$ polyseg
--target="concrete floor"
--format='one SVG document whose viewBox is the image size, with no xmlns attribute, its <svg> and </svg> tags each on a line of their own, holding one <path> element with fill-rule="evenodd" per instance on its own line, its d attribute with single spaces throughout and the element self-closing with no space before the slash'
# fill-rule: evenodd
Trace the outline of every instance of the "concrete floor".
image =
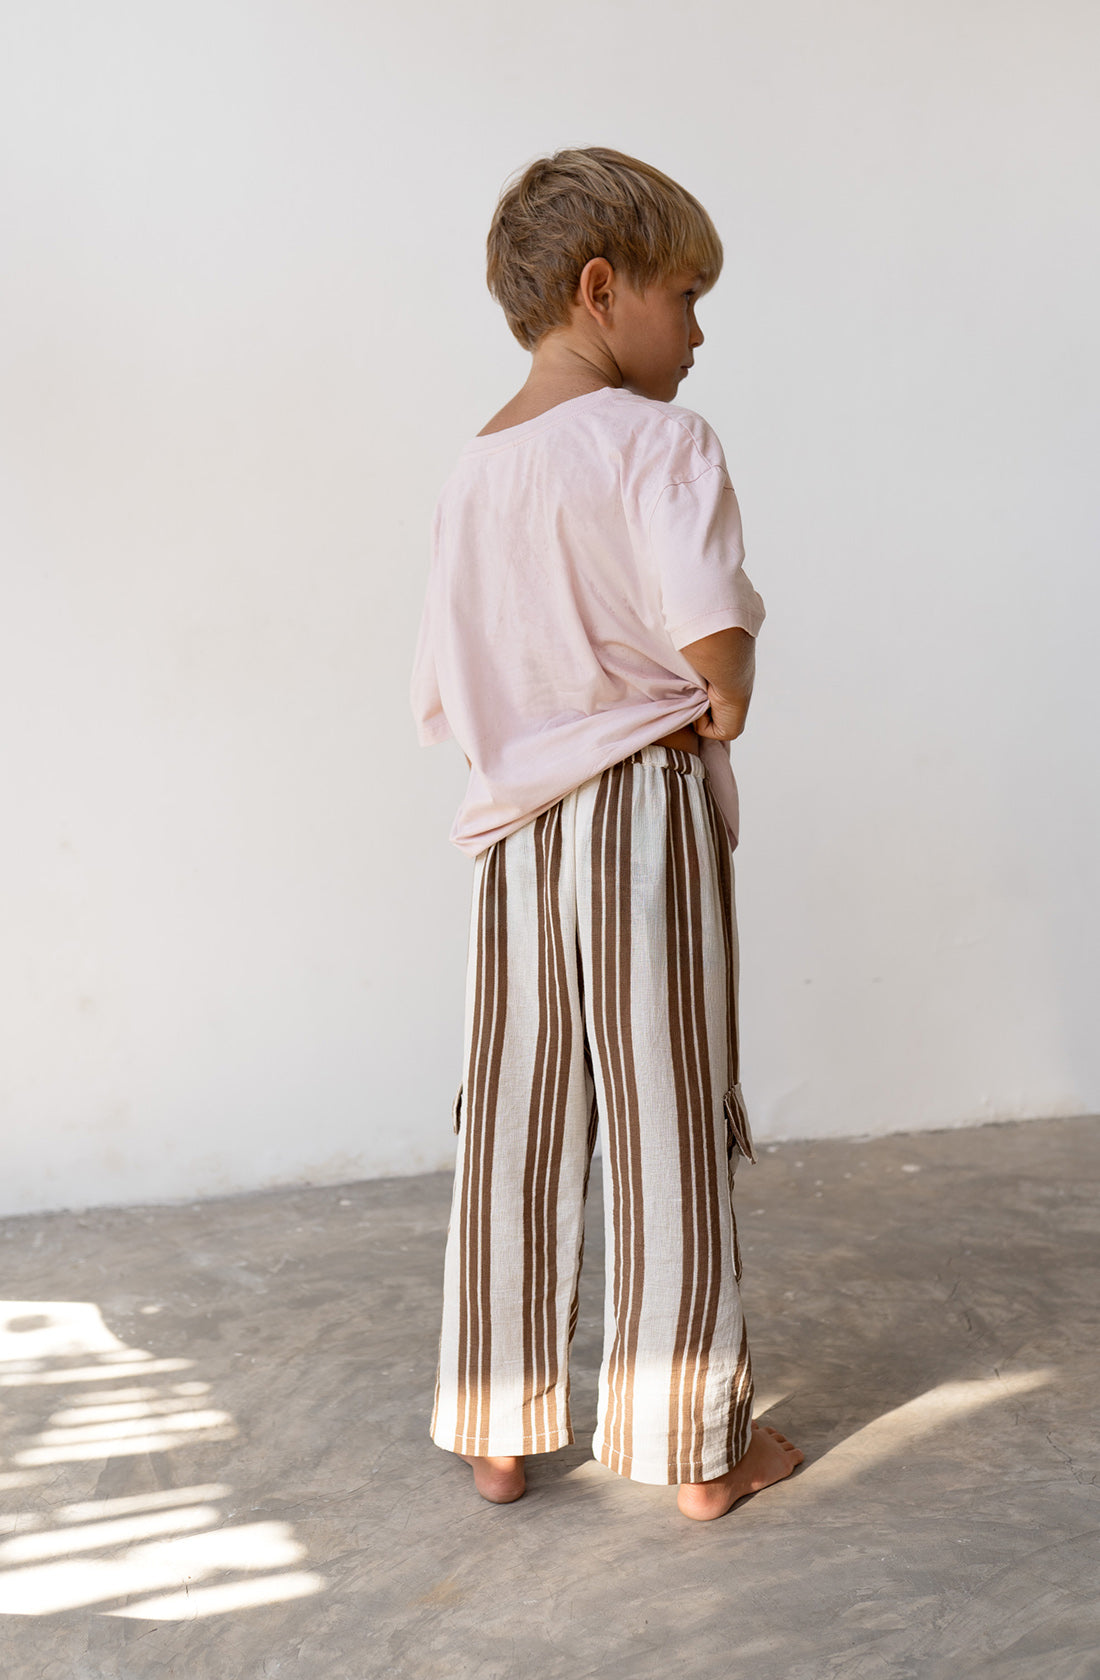
<svg viewBox="0 0 1100 1680">
<path fill-rule="evenodd" d="M 1100 1674 L 1100 1525 L 1096 1405 L 1100 1127 L 1074 1119 L 770 1148 L 736 1180 L 758 1409 L 803 1447 L 808 1461 L 793 1477 L 706 1526 L 679 1516 L 673 1490 L 627 1483 L 590 1459 L 600 1332 L 599 1184 L 596 1180 L 573 1376 L 577 1446 L 529 1461 L 529 1495 L 509 1508 L 479 1501 L 466 1466 L 428 1442 L 450 1177 L 435 1175 L 160 1207 L 17 1218 L 0 1224 L 8 1324 L 0 1340 L 4 1460 L 0 1477 L 0 1669 L 8 1680 L 462 1680 L 664 1680 L 684 1676 L 746 1680 L 1018 1680 L 1095 1680 Z"/>
</svg>

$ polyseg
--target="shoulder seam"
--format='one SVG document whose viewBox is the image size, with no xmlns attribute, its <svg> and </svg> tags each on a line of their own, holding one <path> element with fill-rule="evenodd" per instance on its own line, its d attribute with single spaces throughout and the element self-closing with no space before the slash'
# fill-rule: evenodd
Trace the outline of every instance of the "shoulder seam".
<svg viewBox="0 0 1100 1680">
<path fill-rule="evenodd" d="M 651 526 L 661 500 L 671 488 L 692 484 L 698 481 L 710 472 L 719 472 L 729 484 L 729 475 L 719 463 L 707 461 L 703 455 L 705 465 L 703 469 L 689 478 L 672 479 L 663 485 L 654 502 L 646 522 L 647 539 L 651 534 Z"/>
<path fill-rule="evenodd" d="M 721 467 L 721 463 L 711 461 L 704 453 L 692 429 L 684 420 L 677 416 L 675 420 L 680 429 L 687 435 L 695 451 L 704 462 L 708 468 Z M 690 482 L 694 480 L 679 480 L 678 482 Z M 694 476 L 702 476 L 700 473 Z"/>
</svg>

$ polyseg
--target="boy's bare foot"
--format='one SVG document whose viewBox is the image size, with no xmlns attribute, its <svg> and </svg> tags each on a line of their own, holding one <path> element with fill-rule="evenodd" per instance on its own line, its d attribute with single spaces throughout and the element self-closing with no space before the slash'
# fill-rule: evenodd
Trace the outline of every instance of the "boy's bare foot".
<svg viewBox="0 0 1100 1680">
<path fill-rule="evenodd" d="M 722 1476 L 710 1481 L 680 1484 L 677 1501 L 680 1511 L 688 1517 L 702 1521 L 712 1520 L 728 1512 L 739 1499 L 787 1477 L 804 1458 L 804 1454 L 776 1429 L 753 1422 L 749 1448 L 737 1464 Z"/>
<path fill-rule="evenodd" d="M 516 1456 L 476 1457 L 465 1454 L 458 1454 L 473 1468 L 475 1485 L 480 1495 L 492 1503 L 509 1503 L 519 1499 L 526 1491 L 524 1459 Z"/>
</svg>

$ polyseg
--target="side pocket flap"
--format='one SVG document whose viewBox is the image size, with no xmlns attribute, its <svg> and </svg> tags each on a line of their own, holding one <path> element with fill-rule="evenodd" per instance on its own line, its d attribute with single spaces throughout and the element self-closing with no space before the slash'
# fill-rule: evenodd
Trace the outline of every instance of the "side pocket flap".
<svg viewBox="0 0 1100 1680">
<path fill-rule="evenodd" d="M 757 1164 L 757 1157 L 754 1150 L 750 1126 L 742 1092 L 739 1084 L 735 1084 L 725 1093 L 724 1104 L 726 1116 L 739 1150 L 753 1164 Z"/>
</svg>

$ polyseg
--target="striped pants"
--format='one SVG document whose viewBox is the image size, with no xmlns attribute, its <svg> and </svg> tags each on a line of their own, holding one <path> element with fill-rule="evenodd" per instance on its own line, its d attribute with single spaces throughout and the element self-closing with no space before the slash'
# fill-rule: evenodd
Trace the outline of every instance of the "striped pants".
<svg viewBox="0 0 1100 1680">
<path fill-rule="evenodd" d="M 749 1445 L 753 1384 L 738 1283 L 741 1273 L 732 1191 L 739 1155 L 755 1159 L 739 1086 L 736 1002 L 738 964 L 731 848 L 699 756 L 649 745 L 586 783 L 475 858 L 464 1033 L 464 1077 L 453 1109 L 459 1146 L 445 1258 L 443 1317 L 431 1437 L 440 1447 L 477 1456 L 549 1452 L 574 1441 L 569 1408 L 569 1351 L 577 1320 L 585 1202 L 598 1117 L 604 1122 L 603 1200 L 607 1250 L 604 1339 L 593 1455 L 612 1471 L 639 1482 L 664 1485 L 717 1478 L 741 1457 Z"/>
</svg>

